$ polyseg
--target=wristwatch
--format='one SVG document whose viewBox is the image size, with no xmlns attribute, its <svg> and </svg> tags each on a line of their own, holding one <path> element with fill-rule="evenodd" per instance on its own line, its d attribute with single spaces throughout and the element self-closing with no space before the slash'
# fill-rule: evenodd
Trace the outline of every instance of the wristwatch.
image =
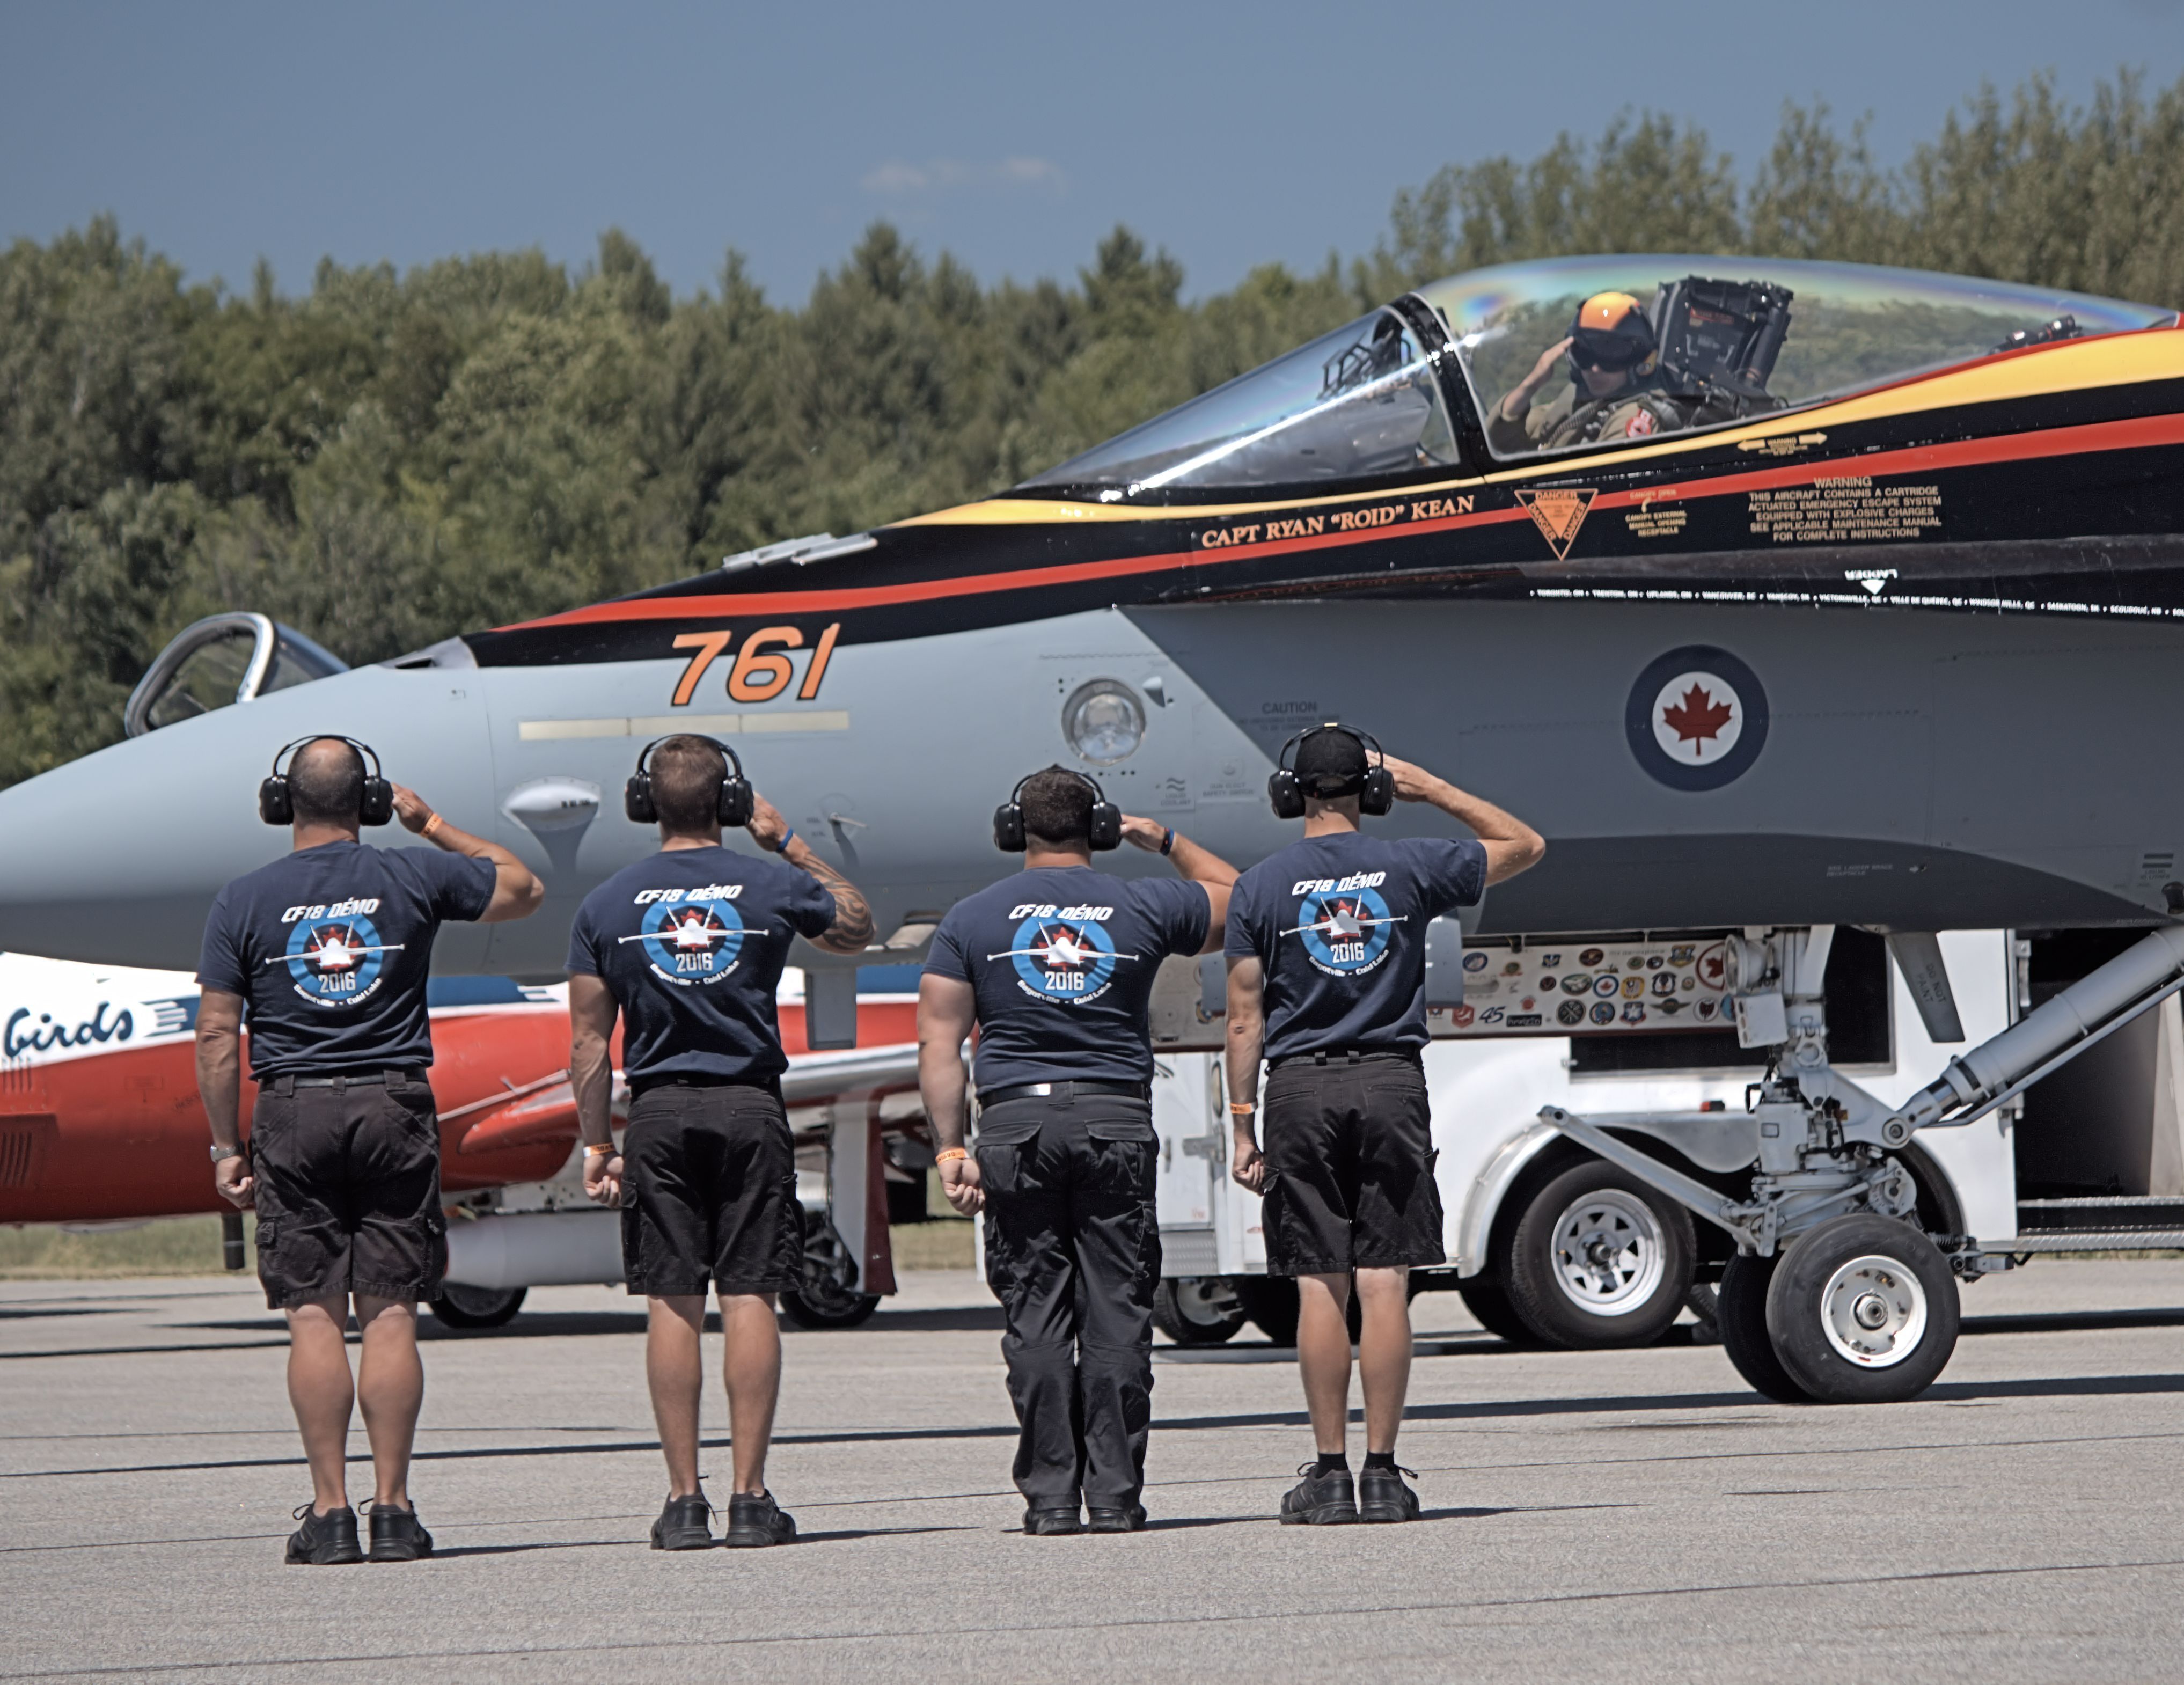
<svg viewBox="0 0 2184 1685">
<path fill-rule="evenodd" d="M 240 1146 L 231 1147 L 214 1144 L 210 1149 L 210 1159 L 216 1163 L 231 1158 L 241 1158 L 244 1156 L 244 1149 Z"/>
</svg>

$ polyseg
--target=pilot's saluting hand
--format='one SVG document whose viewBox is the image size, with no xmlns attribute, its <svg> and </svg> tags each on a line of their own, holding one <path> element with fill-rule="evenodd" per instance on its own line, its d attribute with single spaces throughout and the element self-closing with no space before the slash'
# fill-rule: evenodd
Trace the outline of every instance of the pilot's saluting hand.
<svg viewBox="0 0 2184 1685">
<path fill-rule="evenodd" d="M 1567 337 L 1543 350 L 1531 371 L 1502 399 L 1498 407 L 1504 417 L 1513 421 L 1525 414 L 1535 393 L 1552 379 L 1563 358 L 1570 351 L 1574 339 Z"/>
</svg>

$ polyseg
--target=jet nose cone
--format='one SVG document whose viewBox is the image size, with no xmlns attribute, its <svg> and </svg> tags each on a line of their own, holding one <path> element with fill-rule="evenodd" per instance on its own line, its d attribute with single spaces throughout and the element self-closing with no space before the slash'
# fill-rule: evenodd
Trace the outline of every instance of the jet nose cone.
<svg viewBox="0 0 2184 1685">
<path fill-rule="evenodd" d="M 291 834 L 259 822 L 256 791 L 281 746 L 309 733 L 345 734 L 374 745 L 395 780 L 427 790 L 457 789 L 490 800 L 483 708 L 446 687 L 404 683 L 437 677 L 369 667 L 320 679 L 113 745 L 0 792 L 0 950 L 104 963 L 195 969 L 209 905 L 225 884 L 287 851 Z M 395 826 L 364 834 L 385 846 L 414 840 Z"/>
</svg>

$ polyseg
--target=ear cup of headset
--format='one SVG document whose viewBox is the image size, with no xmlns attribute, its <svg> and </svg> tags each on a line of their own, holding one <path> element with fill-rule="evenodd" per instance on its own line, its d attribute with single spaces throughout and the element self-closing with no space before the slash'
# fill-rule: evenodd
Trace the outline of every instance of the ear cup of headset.
<svg viewBox="0 0 2184 1685">
<path fill-rule="evenodd" d="M 1292 820 L 1302 817 L 1305 812 L 1305 799 L 1302 789 L 1295 773 L 1286 768 L 1279 768 L 1269 777 L 1267 791 L 1275 816 L 1282 820 Z"/>
<path fill-rule="evenodd" d="M 1118 847 L 1122 840 L 1122 817 L 1119 808 L 1114 803 L 1100 799 L 1095 801 L 1091 810 L 1089 829 L 1089 845 L 1093 851 L 1110 851 Z"/>
<path fill-rule="evenodd" d="M 392 819 L 393 813 L 393 795 L 391 782 L 382 777 L 372 776 L 365 780 L 360 803 L 359 821 L 362 827 L 384 826 Z"/>
<path fill-rule="evenodd" d="M 259 810 L 262 821 L 269 825 L 286 827 L 292 823 L 292 804 L 286 776 L 275 774 L 262 779 L 259 793 Z"/>
<path fill-rule="evenodd" d="M 652 796 L 649 775 L 641 772 L 630 776 L 625 785 L 625 814 L 630 822 L 640 824 L 655 824 L 658 817 Z"/>
<path fill-rule="evenodd" d="M 996 848 L 1004 852 L 1021 853 L 1025 851 L 1027 844 L 1023 817 L 1020 805 L 1013 800 L 997 807 L 994 816 L 994 836 Z"/>
<path fill-rule="evenodd" d="M 1393 776 L 1384 765 L 1376 764 L 1367 773 L 1360 790 L 1360 812 L 1365 816 L 1383 816 L 1391 812 L 1395 798 Z"/>
<path fill-rule="evenodd" d="M 738 828 L 747 826 L 755 810 L 755 793 L 751 783 L 738 773 L 732 773 L 722 780 L 718 796 L 717 817 L 722 827 Z"/>
</svg>

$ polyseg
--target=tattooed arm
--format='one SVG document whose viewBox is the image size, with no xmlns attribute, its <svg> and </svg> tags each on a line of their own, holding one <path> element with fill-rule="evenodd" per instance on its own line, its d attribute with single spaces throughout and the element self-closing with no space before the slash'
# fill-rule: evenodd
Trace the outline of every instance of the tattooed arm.
<svg viewBox="0 0 2184 1685">
<path fill-rule="evenodd" d="M 847 955 L 861 953 L 872 942 L 876 927 L 867 902 L 861 891 L 800 839 L 793 836 L 781 814 L 762 796 L 756 796 L 748 830 L 760 847 L 780 855 L 784 861 L 817 879 L 833 895 L 836 906 L 836 917 L 826 932 L 811 940 L 822 951 Z"/>
</svg>

